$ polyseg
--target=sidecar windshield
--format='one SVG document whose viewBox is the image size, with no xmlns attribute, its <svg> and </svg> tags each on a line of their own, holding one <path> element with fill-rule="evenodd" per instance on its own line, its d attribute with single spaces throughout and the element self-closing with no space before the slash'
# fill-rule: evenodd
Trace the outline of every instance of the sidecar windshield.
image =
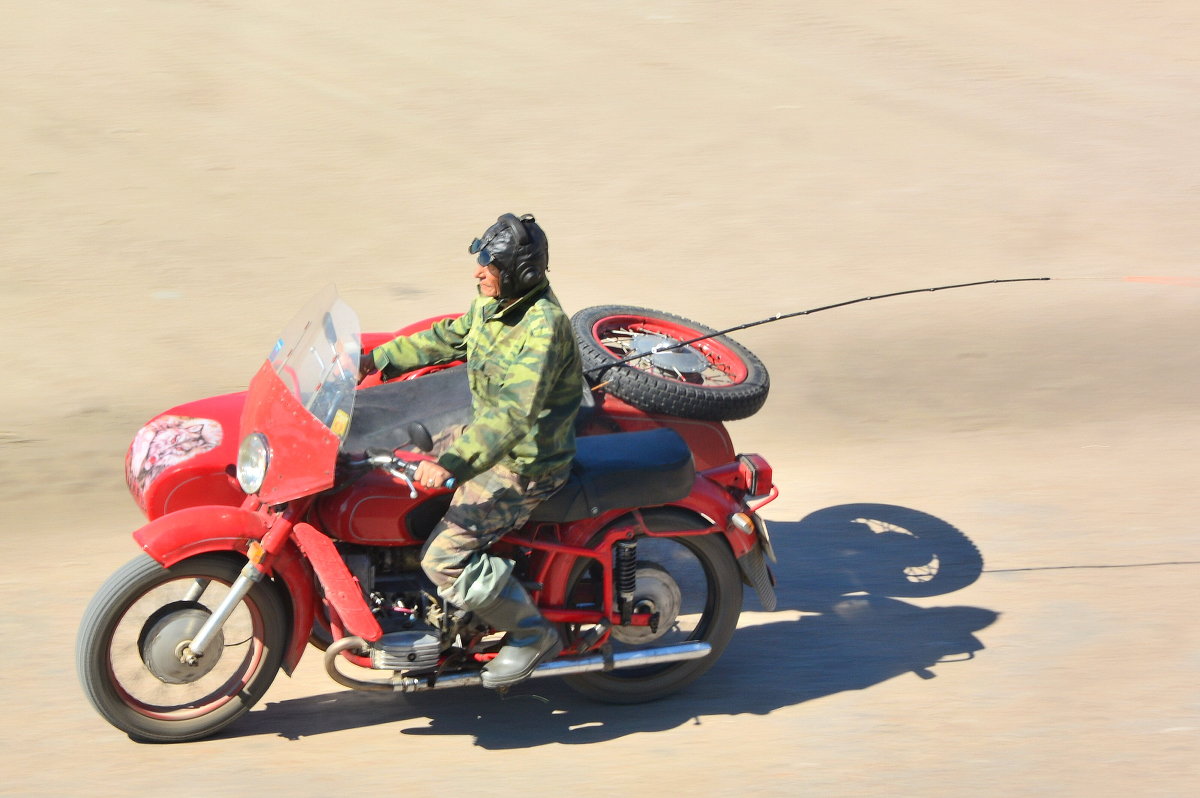
<svg viewBox="0 0 1200 798">
<path fill-rule="evenodd" d="M 315 296 L 287 326 L 275 344 L 269 357 L 270 364 L 285 386 L 315 418 L 341 438 L 345 435 L 352 415 L 361 347 L 360 324 L 356 314 L 341 298 L 331 284 Z"/>
</svg>

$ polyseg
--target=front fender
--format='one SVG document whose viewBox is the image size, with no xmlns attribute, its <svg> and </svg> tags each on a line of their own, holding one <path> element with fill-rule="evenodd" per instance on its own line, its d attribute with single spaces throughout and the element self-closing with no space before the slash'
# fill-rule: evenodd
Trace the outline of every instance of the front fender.
<svg viewBox="0 0 1200 798">
<path fill-rule="evenodd" d="M 163 516 L 138 529 L 133 536 L 146 553 L 167 568 L 187 558 L 206 553 L 226 551 L 245 556 L 250 542 L 260 540 L 269 528 L 265 516 L 236 507 L 207 505 L 183 509 Z M 282 550 L 267 564 L 270 575 L 282 589 L 291 605 L 291 626 L 282 667 L 290 676 L 307 646 L 315 614 L 316 597 L 312 572 L 296 545 L 289 539 Z"/>
<path fill-rule="evenodd" d="M 234 551 L 245 555 L 249 542 L 261 539 L 267 530 L 267 519 L 262 515 L 237 507 L 218 505 L 204 505 L 182 509 L 157 518 L 134 532 L 133 537 L 147 554 L 166 567 L 192 556 L 213 551 Z"/>
</svg>

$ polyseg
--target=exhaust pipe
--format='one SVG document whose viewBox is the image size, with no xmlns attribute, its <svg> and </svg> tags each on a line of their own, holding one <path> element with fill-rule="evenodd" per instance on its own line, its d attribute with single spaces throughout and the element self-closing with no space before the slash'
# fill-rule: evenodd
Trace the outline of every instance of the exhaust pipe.
<svg viewBox="0 0 1200 798">
<path fill-rule="evenodd" d="M 703 658 L 711 652 L 711 646 L 704 642 L 689 642 L 650 649 L 615 653 L 610 655 L 596 654 L 575 658 L 557 659 L 544 663 L 534 670 L 529 678 L 570 676 L 582 673 L 641 667 Z M 360 637 L 347 637 L 330 645 L 325 654 L 326 669 L 333 680 L 344 686 L 360 690 L 411 693 L 445 688 L 481 685 L 482 680 L 478 671 L 408 676 L 398 673 L 388 681 L 369 681 L 350 678 L 336 669 L 336 660 L 341 652 L 348 649 L 366 650 L 370 646 Z"/>
</svg>

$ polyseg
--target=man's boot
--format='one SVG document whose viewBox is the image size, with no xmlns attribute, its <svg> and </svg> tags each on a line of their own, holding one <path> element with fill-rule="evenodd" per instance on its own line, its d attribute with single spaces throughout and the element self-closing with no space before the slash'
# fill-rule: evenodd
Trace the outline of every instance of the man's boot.
<svg viewBox="0 0 1200 798">
<path fill-rule="evenodd" d="M 560 636 L 554 626 L 544 619 L 523 587 L 514 579 L 510 579 L 494 601 L 475 613 L 496 630 L 508 632 L 503 648 L 482 670 L 482 686 L 492 689 L 505 688 L 527 679 L 539 664 L 558 655 L 563 647 Z"/>
</svg>

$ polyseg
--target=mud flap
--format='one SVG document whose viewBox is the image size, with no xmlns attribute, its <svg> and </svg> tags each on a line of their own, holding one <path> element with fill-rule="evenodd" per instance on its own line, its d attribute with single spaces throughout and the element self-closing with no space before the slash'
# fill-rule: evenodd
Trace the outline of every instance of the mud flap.
<svg viewBox="0 0 1200 798">
<path fill-rule="evenodd" d="M 774 579 L 766 562 L 762 546 L 757 544 L 738 560 L 745 581 L 753 587 L 764 610 L 769 612 L 775 610 L 777 606 L 777 599 L 774 587 Z"/>
<path fill-rule="evenodd" d="M 377 641 L 382 635 L 382 629 L 364 600 L 362 590 L 354 578 L 331 540 L 311 525 L 299 522 L 292 529 L 292 536 L 313 568 L 324 590 L 325 599 L 341 620 L 349 634 L 360 637 L 369 642 Z"/>
</svg>

